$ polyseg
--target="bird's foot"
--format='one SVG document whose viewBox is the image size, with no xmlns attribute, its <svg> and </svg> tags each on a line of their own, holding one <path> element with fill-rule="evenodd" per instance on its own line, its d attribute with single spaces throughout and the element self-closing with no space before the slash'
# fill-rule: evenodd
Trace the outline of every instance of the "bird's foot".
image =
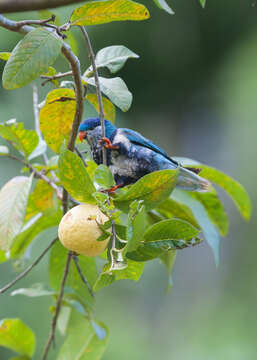
<svg viewBox="0 0 257 360">
<path fill-rule="evenodd" d="M 115 150 L 120 148 L 119 147 L 118 145 L 113 145 L 111 141 L 106 137 L 102 137 L 102 139 L 98 141 L 100 145 L 102 145 L 107 149 Z"/>
<path fill-rule="evenodd" d="M 125 185 L 122 183 L 117 185 L 110 187 L 112 188 L 101 190 L 101 192 L 110 194 L 115 193 L 115 191 L 119 188 L 123 187 Z"/>
</svg>

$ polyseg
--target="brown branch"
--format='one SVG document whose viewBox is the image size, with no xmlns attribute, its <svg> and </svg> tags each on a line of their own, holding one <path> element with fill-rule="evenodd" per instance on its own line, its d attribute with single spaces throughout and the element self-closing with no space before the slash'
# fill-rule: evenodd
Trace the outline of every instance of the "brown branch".
<svg viewBox="0 0 257 360">
<path fill-rule="evenodd" d="M 54 316 L 52 320 L 51 327 L 51 329 L 48 340 L 44 349 L 43 353 L 42 360 L 46 360 L 52 342 L 54 342 L 56 325 L 57 325 L 57 321 L 61 307 L 63 297 L 64 293 L 64 289 L 67 278 L 69 271 L 70 264 L 73 254 L 73 252 L 69 251 L 67 258 L 63 276 L 59 293 L 56 305 L 56 308 Z"/>
<path fill-rule="evenodd" d="M 54 8 L 71 4 L 75 4 L 83 2 L 83 0 L 1 0 L 0 3 L 0 13 L 8 13 L 21 12 L 35 10 L 40 10 L 45 9 Z"/>
<path fill-rule="evenodd" d="M 56 17 L 57 16 L 53 15 L 49 18 L 44 20 L 28 20 L 18 21 L 17 24 L 17 28 L 22 27 L 26 25 L 38 25 L 45 26 L 49 25 L 46 23 L 50 22 L 54 22 Z M 0 5 L 1 7 L 1 2 Z"/>
<path fill-rule="evenodd" d="M 72 71 L 70 71 L 63 73 L 59 73 L 52 76 L 40 75 L 41 79 L 46 79 L 41 85 L 43 86 L 48 82 L 53 80 L 62 78 L 67 76 L 71 76 L 72 75 Z"/>
<path fill-rule="evenodd" d="M 15 284 L 21 279 L 25 277 L 40 261 L 49 250 L 54 244 L 57 240 L 57 238 L 53 240 L 49 245 L 38 257 L 31 265 L 20 274 L 13 280 L 2 288 L 1 290 L 0 288 L 0 294 L 4 293 L 6 291 Z"/>
<path fill-rule="evenodd" d="M 83 274 L 81 269 L 79 265 L 79 260 L 76 254 L 73 254 L 73 259 L 78 272 L 81 278 L 81 279 L 86 286 L 89 292 L 94 299 L 95 295 L 89 284 L 87 280 Z"/>
<path fill-rule="evenodd" d="M 105 137 L 105 132 L 104 113 L 102 99 L 102 97 L 98 73 L 95 61 L 95 58 L 90 39 L 85 28 L 83 26 L 79 26 L 85 39 L 87 48 L 88 50 L 89 57 L 91 62 L 94 73 L 95 82 L 97 95 L 98 99 L 99 109 L 99 115 L 101 124 L 102 132 L 102 137 Z M 103 144 L 102 148 L 103 160 L 103 164 L 107 166 L 107 154 L 105 146 Z"/>
</svg>

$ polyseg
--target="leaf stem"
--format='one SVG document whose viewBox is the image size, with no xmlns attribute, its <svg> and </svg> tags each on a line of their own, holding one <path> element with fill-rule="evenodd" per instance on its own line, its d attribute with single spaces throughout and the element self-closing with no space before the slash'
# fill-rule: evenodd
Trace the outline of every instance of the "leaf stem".
<svg viewBox="0 0 257 360">
<path fill-rule="evenodd" d="M 104 113 L 102 99 L 102 97 L 98 73 L 95 61 L 95 58 L 92 46 L 90 40 L 90 39 L 86 30 L 84 26 L 80 26 L 80 28 L 85 39 L 87 48 L 88 50 L 89 57 L 91 62 L 94 73 L 95 82 L 97 95 L 98 99 L 99 109 L 99 116 L 101 124 L 102 132 L 102 137 L 105 137 L 105 132 Z M 103 164 L 107 166 L 107 152 L 105 147 L 103 144 L 102 148 L 103 160 Z"/>
<path fill-rule="evenodd" d="M 86 286 L 89 292 L 94 299 L 95 295 L 89 284 L 87 280 L 83 274 L 81 269 L 79 265 L 79 260 L 77 255 L 75 254 L 73 254 L 73 259 L 78 272 L 81 278 L 81 279 Z"/>
<path fill-rule="evenodd" d="M 61 310 L 61 305 L 64 293 L 64 289 L 68 274 L 71 261 L 73 255 L 73 251 L 69 251 L 67 257 L 66 263 L 63 276 L 59 293 L 56 305 L 56 308 L 54 316 L 52 320 L 50 333 L 46 344 L 43 353 L 42 360 L 46 360 L 51 344 L 54 342 L 55 336 L 55 331 L 60 310 Z"/>
<path fill-rule="evenodd" d="M 4 293 L 6 291 L 19 281 L 21 279 L 25 277 L 40 261 L 49 250 L 54 244 L 57 240 L 57 238 L 55 238 L 49 245 L 38 257 L 33 263 L 13 280 L 2 288 L 0 290 L 0 294 Z"/>
</svg>

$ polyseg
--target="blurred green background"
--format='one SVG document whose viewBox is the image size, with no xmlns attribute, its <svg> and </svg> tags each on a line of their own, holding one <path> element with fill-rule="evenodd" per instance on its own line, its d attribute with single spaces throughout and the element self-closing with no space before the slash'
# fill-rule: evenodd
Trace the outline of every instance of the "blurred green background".
<svg viewBox="0 0 257 360">
<path fill-rule="evenodd" d="M 96 316 L 108 325 L 110 332 L 110 341 L 103 359 L 141 360 L 168 359 L 199 360 L 249 360 L 257 358 L 257 289 L 256 285 L 257 269 L 256 214 L 257 194 L 256 190 L 257 172 L 256 160 L 257 154 L 257 5 L 255 0 L 236 0 L 218 1 L 208 0 L 204 11 L 197 0 L 168 0 L 177 14 L 171 16 L 158 9 L 150 2 L 144 1 L 151 13 L 151 19 L 145 22 L 134 22 L 115 23 L 89 28 L 90 34 L 95 51 L 110 45 L 124 45 L 140 55 L 140 59 L 129 61 L 119 74 L 126 82 L 134 97 L 132 107 L 127 113 L 117 112 L 117 126 L 127 126 L 141 132 L 163 147 L 170 155 L 194 158 L 224 171 L 241 182 L 249 192 L 253 203 L 253 218 L 248 224 L 243 222 L 230 200 L 221 194 L 226 204 L 231 222 L 229 235 L 222 240 L 220 266 L 216 269 L 211 251 L 206 244 L 182 251 L 178 255 L 173 274 L 174 285 L 170 294 L 165 294 L 166 274 L 161 264 L 157 261 L 147 264 L 142 279 L 137 283 L 126 281 L 115 283 L 97 294 Z M 0 298 L 0 318 L 19 317 L 37 333 L 37 351 L 35 359 L 39 359 L 48 334 L 51 316 L 47 310 L 53 301 L 45 297 L 40 298 L 10 297 L 7 292 Z M 32 88 L 28 86 L 16 91 L 5 91 L 0 87 L 0 122 L 13 118 L 24 122 L 28 128 L 33 127 Z M 17 286 L 27 286 L 42 281 L 47 281 L 47 258 Z M 19 164 L 0 158 L 0 186 L 20 170 Z M 11 51 L 21 36 L 0 28 L 0 51 Z M 57 230 L 51 230 L 36 239 L 31 248 L 32 257 L 39 253 L 53 237 Z M 73 30 L 74 36 L 79 40 L 79 54 L 83 70 L 90 63 L 79 30 Z M 1 286 L 12 279 L 16 273 L 11 264 L 2 264 L 0 275 Z M 9 16 L 14 19 L 37 18 L 36 12 Z M 73 7 L 53 11 L 66 20 Z M 0 360 L 9 359 L 13 353 L 0 347 Z M 56 65 L 59 70 L 67 70 L 67 65 L 62 58 Z M 40 90 L 40 100 L 44 99 L 45 93 L 51 89 L 51 84 Z M 86 106 L 85 117 L 92 114 L 92 109 Z M 55 360 L 56 356 L 53 350 L 49 359 Z M 5 62 L 0 62 L 1 73 Z"/>
</svg>

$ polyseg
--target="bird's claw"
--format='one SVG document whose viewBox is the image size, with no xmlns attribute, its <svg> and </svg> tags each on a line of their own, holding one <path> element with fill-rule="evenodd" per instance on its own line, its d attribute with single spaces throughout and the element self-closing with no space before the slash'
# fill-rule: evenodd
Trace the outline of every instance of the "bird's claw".
<svg viewBox="0 0 257 360">
<path fill-rule="evenodd" d="M 102 139 L 98 140 L 98 142 L 99 144 L 104 146 L 107 149 L 114 150 L 119 149 L 119 146 L 117 145 L 113 145 L 111 141 L 106 137 L 102 137 Z"/>
</svg>

